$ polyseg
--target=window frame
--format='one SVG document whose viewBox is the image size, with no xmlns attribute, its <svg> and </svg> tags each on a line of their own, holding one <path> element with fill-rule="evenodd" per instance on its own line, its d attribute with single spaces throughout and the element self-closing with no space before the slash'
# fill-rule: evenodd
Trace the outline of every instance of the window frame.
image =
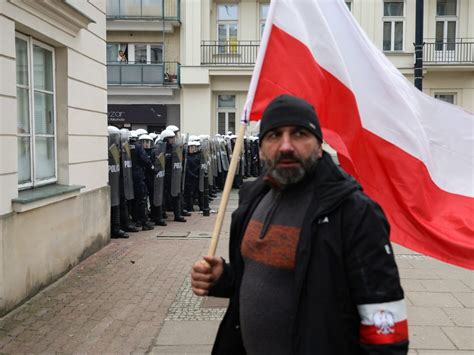
<svg viewBox="0 0 474 355">
<path fill-rule="evenodd" d="M 435 50 L 440 52 L 449 51 L 453 52 L 456 48 L 454 43 L 456 42 L 457 35 L 459 31 L 459 25 L 458 21 L 459 15 L 459 9 L 460 5 L 458 0 L 454 0 L 456 1 L 456 15 L 438 15 L 437 10 L 435 16 L 435 44 L 436 42 Z M 448 43 L 448 32 L 449 22 L 455 22 L 454 32 L 455 31 L 454 41 L 453 46 L 454 44 L 454 49 L 448 48 L 449 44 Z M 438 23 L 443 23 L 443 39 L 442 37 L 441 47 L 439 47 L 437 36 L 437 27 Z M 438 6 L 438 0 L 436 0 L 436 10 Z"/>
<path fill-rule="evenodd" d="M 237 31 L 237 36 L 236 41 L 240 40 L 239 39 L 239 26 L 240 10 L 239 3 L 237 2 L 233 2 L 229 3 L 216 3 L 216 36 L 217 42 L 222 42 L 219 38 L 219 26 L 222 25 L 226 25 L 226 38 L 225 42 L 230 42 L 230 38 L 229 36 L 230 32 L 229 28 L 230 29 L 229 25 L 236 25 Z M 225 6 L 228 5 L 235 5 L 237 8 L 237 19 L 235 20 L 220 20 L 219 17 L 219 6 Z"/>
<path fill-rule="evenodd" d="M 224 113 L 225 115 L 225 128 L 223 134 L 225 135 L 230 130 L 235 133 L 236 126 L 237 120 L 237 95 L 232 93 L 220 93 L 216 95 L 216 104 L 217 108 L 216 117 L 216 133 L 219 133 L 219 113 Z M 233 96 L 234 98 L 234 107 L 219 107 L 219 96 Z M 234 113 L 235 118 L 234 127 L 231 128 L 233 129 L 229 129 L 229 118 L 228 114 L 230 113 Z"/>
<path fill-rule="evenodd" d="M 54 47 L 48 45 L 38 40 L 31 36 L 26 35 L 19 32 L 15 32 L 15 37 L 27 42 L 27 56 L 28 86 L 20 85 L 16 82 L 15 85 L 16 88 L 28 88 L 28 98 L 29 112 L 28 116 L 29 130 L 29 134 L 16 133 L 18 150 L 18 138 L 23 137 L 29 137 L 30 149 L 30 182 L 20 184 L 17 180 L 19 190 L 37 187 L 57 182 L 58 180 L 58 160 L 57 137 L 57 121 L 56 82 L 56 70 L 55 51 Z M 35 45 L 51 52 L 52 64 L 52 92 L 45 90 L 35 90 L 34 85 L 34 74 L 33 51 Z M 36 134 L 35 123 L 35 91 L 52 94 L 53 128 L 53 134 Z M 53 138 L 54 156 L 54 176 L 47 179 L 36 179 L 37 170 L 36 149 L 36 137 Z M 18 123 L 18 112 L 17 114 L 17 125 Z"/>
<path fill-rule="evenodd" d="M 382 48 L 383 52 L 392 53 L 400 53 L 405 51 L 405 44 L 406 22 L 405 20 L 406 16 L 406 4 L 405 0 L 383 0 L 382 12 L 383 17 L 382 20 Z M 403 12 L 402 16 L 385 16 L 384 5 L 388 2 L 397 2 L 403 4 Z M 395 49 L 395 31 L 396 23 L 402 23 L 402 49 Z M 390 49 L 384 49 L 384 29 L 385 23 L 390 23 L 391 34 L 390 41 Z"/>
<path fill-rule="evenodd" d="M 263 6 L 268 6 L 267 14 L 268 16 L 269 6 L 270 8 L 270 3 L 266 2 L 259 2 L 259 25 L 258 29 L 260 37 L 261 40 L 263 37 L 264 28 L 266 21 L 266 17 L 264 20 L 262 17 L 263 10 L 262 9 Z"/>
<path fill-rule="evenodd" d="M 453 105 L 457 105 L 457 92 L 449 91 L 436 91 L 432 94 L 434 98 L 442 101 L 448 103 L 452 104 L 451 103 L 436 96 L 442 96 L 440 95 L 449 96 L 453 96 Z"/>
</svg>

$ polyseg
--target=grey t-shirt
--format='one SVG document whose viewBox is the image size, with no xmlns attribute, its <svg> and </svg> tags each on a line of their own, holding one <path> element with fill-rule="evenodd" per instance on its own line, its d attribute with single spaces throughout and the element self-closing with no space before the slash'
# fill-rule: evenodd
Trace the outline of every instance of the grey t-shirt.
<svg viewBox="0 0 474 355">
<path fill-rule="evenodd" d="M 253 214 L 245 232 L 241 248 L 244 261 L 244 270 L 240 294 L 240 314 L 241 328 L 245 349 L 249 355 L 278 354 L 286 355 L 292 353 L 291 333 L 292 321 L 296 311 L 296 306 L 294 282 L 294 271 L 296 251 L 302 224 L 312 194 L 303 185 L 287 190 L 280 190 L 272 189 L 265 195 Z"/>
</svg>

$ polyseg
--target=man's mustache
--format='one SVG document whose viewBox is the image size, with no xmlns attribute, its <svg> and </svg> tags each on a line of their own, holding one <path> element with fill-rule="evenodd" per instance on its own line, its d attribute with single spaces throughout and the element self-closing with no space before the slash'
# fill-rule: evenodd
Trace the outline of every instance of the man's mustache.
<svg viewBox="0 0 474 355">
<path fill-rule="evenodd" d="M 284 154 L 280 154 L 275 161 L 275 164 L 277 164 L 283 161 L 287 162 L 289 161 L 298 163 L 302 164 L 303 162 L 302 160 L 297 157 L 293 154 L 290 154 L 286 153 Z"/>
</svg>

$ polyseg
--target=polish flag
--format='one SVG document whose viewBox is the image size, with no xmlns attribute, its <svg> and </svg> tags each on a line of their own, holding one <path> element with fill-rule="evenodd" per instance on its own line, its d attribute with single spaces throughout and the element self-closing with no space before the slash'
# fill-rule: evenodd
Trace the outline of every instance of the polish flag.
<svg viewBox="0 0 474 355">
<path fill-rule="evenodd" d="M 303 98 L 312 103 L 316 110 L 322 126 L 324 138 L 337 151 L 341 166 L 359 180 L 367 194 L 382 206 L 390 221 L 392 241 L 422 253 L 465 268 L 474 269 L 474 137 L 474 115 L 458 107 L 432 98 L 420 92 L 404 77 L 369 39 L 348 10 L 343 0 L 278 0 L 271 3 L 260 49 L 253 75 L 242 121 L 259 120 L 267 104 L 276 96 L 286 93 Z"/>
</svg>

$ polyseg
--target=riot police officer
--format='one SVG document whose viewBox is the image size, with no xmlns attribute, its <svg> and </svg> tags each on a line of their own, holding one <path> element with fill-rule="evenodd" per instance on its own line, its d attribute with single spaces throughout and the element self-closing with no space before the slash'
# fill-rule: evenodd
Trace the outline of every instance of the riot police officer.
<svg viewBox="0 0 474 355">
<path fill-rule="evenodd" d="M 121 143 L 120 138 L 120 133 L 119 129 L 113 126 L 108 126 L 108 160 L 109 180 L 111 203 L 111 238 L 127 238 L 129 237 L 127 233 L 120 229 L 120 185 L 121 151 L 120 147 Z"/>
<path fill-rule="evenodd" d="M 199 148 L 200 143 L 197 141 L 190 141 L 188 144 L 188 150 L 186 172 L 184 195 L 185 207 L 187 211 L 193 211 L 194 199 L 198 191 L 199 183 L 200 172 L 201 162 L 201 158 Z"/>
<path fill-rule="evenodd" d="M 164 143 L 166 141 L 166 150 L 165 159 L 166 161 L 164 190 L 166 198 L 165 200 L 166 204 L 166 209 L 164 210 L 171 208 L 174 214 L 174 221 L 181 222 L 186 222 L 186 220 L 181 213 L 181 203 L 180 199 L 182 166 L 182 152 L 180 151 L 181 147 L 175 143 L 175 139 L 176 135 L 173 131 L 165 129 L 160 136 Z"/>
<path fill-rule="evenodd" d="M 151 230 L 154 228 L 152 224 L 147 221 L 147 197 L 148 193 L 145 181 L 145 172 L 153 172 L 154 168 L 144 149 L 140 143 L 132 140 L 130 146 L 132 161 L 132 170 L 134 186 L 134 193 L 135 197 L 134 202 L 135 216 L 137 224 L 142 226 L 142 230 Z"/>
</svg>

